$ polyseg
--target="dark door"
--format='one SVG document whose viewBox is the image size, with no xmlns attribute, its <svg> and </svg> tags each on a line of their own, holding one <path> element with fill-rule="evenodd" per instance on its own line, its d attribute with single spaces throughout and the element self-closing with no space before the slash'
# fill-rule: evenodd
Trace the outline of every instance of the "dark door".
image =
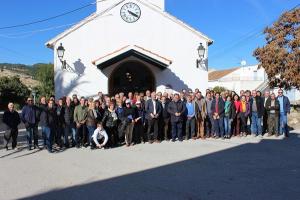
<svg viewBox="0 0 300 200">
<path fill-rule="evenodd" d="M 155 89 L 155 79 L 152 72 L 148 69 L 148 67 L 141 63 L 136 61 L 129 61 L 125 63 L 124 63 L 117 67 L 113 72 L 110 77 L 109 84 L 109 91 L 110 95 L 113 95 L 120 92 L 124 92 L 126 94 L 129 92 L 144 92 L 147 90 L 154 91 Z"/>
</svg>

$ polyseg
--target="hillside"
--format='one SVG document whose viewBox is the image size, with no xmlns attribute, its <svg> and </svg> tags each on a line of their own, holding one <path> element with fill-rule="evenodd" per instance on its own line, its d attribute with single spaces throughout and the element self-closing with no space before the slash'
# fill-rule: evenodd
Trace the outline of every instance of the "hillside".
<svg viewBox="0 0 300 200">
<path fill-rule="evenodd" d="M 40 82 L 36 80 L 35 81 L 33 77 L 35 68 L 34 66 L 22 64 L 4 63 L 0 63 L 0 77 L 9 77 L 18 76 L 23 84 L 25 84 L 27 87 L 32 88 L 37 86 L 41 83 Z"/>
<path fill-rule="evenodd" d="M 10 69 L 1 69 L 0 77 L 5 77 L 3 76 L 9 77 L 18 76 L 23 84 L 25 84 L 28 88 L 32 88 L 37 86 L 41 83 L 39 81 L 35 80 L 34 80 L 32 75 L 28 75 L 30 74 L 28 70 L 24 69 L 25 70 L 16 69 L 18 70 Z"/>
</svg>

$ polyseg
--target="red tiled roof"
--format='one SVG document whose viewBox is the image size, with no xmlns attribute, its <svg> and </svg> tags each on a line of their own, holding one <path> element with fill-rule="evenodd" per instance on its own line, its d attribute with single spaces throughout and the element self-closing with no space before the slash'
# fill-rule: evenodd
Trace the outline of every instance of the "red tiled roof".
<svg viewBox="0 0 300 200">
<path fill-rule="evenodd" d="M 237 67 L 235 68 L 228 69 L 224 70 L 221 70 L 213 71 L 208 74 L 208 80 L 211 81 L 218 80 L 231 73 L 235 71 L 241 67 Z"/>
</svg>

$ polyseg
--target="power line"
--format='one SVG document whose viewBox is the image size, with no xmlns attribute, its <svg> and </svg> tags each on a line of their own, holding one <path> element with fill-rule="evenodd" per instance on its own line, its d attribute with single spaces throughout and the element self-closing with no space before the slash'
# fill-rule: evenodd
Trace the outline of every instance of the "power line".
<svg viewBox="0 0 300 200">
<path fill-rule="evenodd" d="M 93 2 L 85 5 L 81 7 L 75 9 L 58 15 L 43 19 L 39 20 L 26 23 L 14 25 L 8 26 L 0 27 L 0 30 L 9 29 L 20 27 L 28 26 L 31 25 L 40 23 L 48 21 L 61 17 L 65 16 L 70 14 L 84 9 L 91 6 L 92 5 L 96 4 L 98 2 L 108 1 L 106 0 L 98 0 L 100 1 Z"/>
<path fill-rule="evenodd" d="M 223 53 L 229 52 L 227 51 L 233 49 L 241 44 L 241 43 L 245 43 L 245 42 L 250 40 L 253 38 L 259 37 L 259 36 L 263 35 L 263 31 L 262 31 L 265 26 L 268 26 L 268 24 L 266 24 L 265 23 L 264 27 L 260 27 L 252 30 L 245 34 L 239 39 L 235 39 L 229 43 L 229 47 L 226 47 L 219 50 L 215 53 L 210 56 L 210 58 L 219 57 L 221 53 L 223 55 L 225 54 Z M 290 12 L 296 9 L 300 6 L 300 3 L 295 6 L 287 11 L 288 12 Z M 269 23 L 270 24 L 273 24 L 275 20 L 276 22 L 276 19 Z"/>
<path fill-rule="evenodd" d="M 40 29 L 29 31 L 22 32 L 16 33 L 10 33 L 4 34 L 0 34 L 0 37 L 12 39 L 17 39 L 24 38 L 34 35 L 35 33 L 46 32 L 44 31 L 49 31 L 62 28 L 65 27 L 71 26 L 77 23 L 76 21 L 75 23 L 71 23 L 57 26 L 47 27 L 49 28 Z"/>
</svg>

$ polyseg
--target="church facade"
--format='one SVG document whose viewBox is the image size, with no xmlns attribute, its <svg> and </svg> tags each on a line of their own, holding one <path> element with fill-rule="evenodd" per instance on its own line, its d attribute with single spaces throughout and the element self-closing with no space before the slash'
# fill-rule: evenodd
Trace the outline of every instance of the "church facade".
<svg viewBox="0 0 300 200">
<path fill-rule="evenodd" d="M 183 89 L 193 89 L 198 88 L 203 92 L 208 86 L 208 48 L 213 42 L 209 37 L 191 27 L 165 11 L 165 0 L 108 0 L 97 2 L 97 11 L 83 20 L 46 43 L 47 47 L 53 49 L 54 55 L 55 91 L 57 97 L 68 96 L 74 93 L 88 97 L 96 96 L 99 91 L 112 95 L 119 92 L 139 92 L 147 90 L 166 92 L 172 91 L 177 92 Z M 201 42 L 206 52 L 199 63 L 198 47 Z M 65 50 L 63 56 L 59 55 L 57 49 L 61 47 Z"/>
</svg>

